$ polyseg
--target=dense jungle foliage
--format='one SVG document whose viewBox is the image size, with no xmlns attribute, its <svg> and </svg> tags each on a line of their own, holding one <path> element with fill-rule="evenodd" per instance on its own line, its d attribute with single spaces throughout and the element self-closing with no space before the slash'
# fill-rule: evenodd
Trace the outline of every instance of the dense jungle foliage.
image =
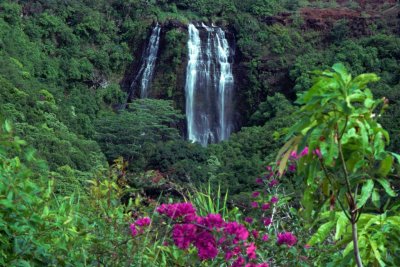
<svg viewBox="0 0 400 267">
<path fill-rule="evenodd" d="M 365 266 L 399 266 L 400 244 L 399 192 L 400 188 L 400 64 L 399 8 L 396 1 L 214 0 L 37 0 L 0 0 L 0 266 L 347 266 L 360 265 L 353 244 L 354 225 L 358 224 L 359 256 Z M 223 27 L 234 37 L 236 86 L 237 130 L 228 140 L 205 147 L 185 140 L 185 98 L 183 89 L 187 57 L 185 26 L 191 21 L 214 23 Z M 130 80 L 140 60 L 140 56 L 155 20 L 164 25 L 163 41 L 149 99 L 134 99 L 126 105 Z M 245 235 L 242 225 L 248 228 L 247 237 L 238 241 L 242 245 L 234 255 L 227 254 L 226 236 L 212 236 L 210 231 L 204 234 L 199 228 L 209 227 L 219 233 L 225 232 Z M 194 205 L 199 219 L 195 225 L 185 221 L 186 214 L 194 215 L 188 206 L 180 219 L 169 215 L 170 207 L 159 204 L 185 201 Z M 205 241 L 193 235 L 182 243 L 176 241 L 180 225 L 209 238 Z M 343 93 L 335 95 L 330 89 Z"/>
</svg>

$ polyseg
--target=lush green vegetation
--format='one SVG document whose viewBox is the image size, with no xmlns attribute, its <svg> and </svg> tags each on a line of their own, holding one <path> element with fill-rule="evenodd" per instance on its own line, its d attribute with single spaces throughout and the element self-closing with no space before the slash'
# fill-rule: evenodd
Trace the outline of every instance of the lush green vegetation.
<svg viewBox="0 0 400 267">
<path fill-rule="evenodd" d="M 394 5 L 389 3 L 370 7 L 356 1 L 256 0 L 160 0 L 152 1 L 132 0 L 0 1 L 0 266 L 223 266 L 265 263 L 274 266 L 348 266 L 362 263 L 366 266 L 399 266 L 400 241 L 399 194 L 400 110 L 400 38 L 398 34 L 398 18 L 382 12 Z M 213 22 L 224 27 L 235 39 L 236 102 L 242 128 L 225 141 L 205 147 L 185 141 L 184 92 L 187 34 L 184 29 L 189 21 Z M 140 60 L 141 51 L 155 20 L 165 25 L 151 94 L 155 99 L 134 100 L 125 106 L 130 76 Z M 188 227 L 204 234 L 199 228 L 210 227 L 205 241 L 193 236 L 188 239 L 188 248 L 170 234 L 183 222 L 155 210 L 161 203 L 192 202 L 202 220 Z M 248 234 L 235 255 L 226 254 L 231 243 L 218 242 L 226 228 L 223 223 L 237 222 L 247 228 Z M 318 20 L 323 24 L 313 25 L 313 13 L 306 15 L 303 8 L 311 8 L 336 12 L 333 20 Z M 202 243 L 219 250 L 213 261 L 201 255 Z M 218 213 L 222 216 L 208 225 L 207 216 Z M 344 9 L 356 12 L 356 17 L 339 15 Z M 151 217 L 152 224 L 139 220 L 144 216 Z M 358 249 L 352 245 L 358 238 Z"/>
</svg>

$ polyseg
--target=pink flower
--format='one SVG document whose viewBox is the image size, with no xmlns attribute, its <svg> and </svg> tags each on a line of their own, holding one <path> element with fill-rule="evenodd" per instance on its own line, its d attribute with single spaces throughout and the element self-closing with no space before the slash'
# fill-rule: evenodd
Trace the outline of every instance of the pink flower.
<svg viewBox="0 0 400 267">
<path fill-rule="evenodd" d="M 246 249 L 246 253 L 249 259 L 255 259 L 256 257 L 256 247 L 254 243 L 250 243 L 247 247 Z"/>
<path fill-rule="evenodd" d="M 172 233 L 172 237 L 176 246 L 179 248 L 184 250 L 189 248 L 190 243 L 194 241 L 196 237 L 196 234 L 197 228 L 195 225 L 191 224 L 175 224 L 173 227 Z"/>
<path fill-rule="evenodd" d="M 246 217 L 245 219 L 245 223 L 246 222 L 250 224 L 253 223 L 253 218 L 249 217 Z"/>
<path fill-rule="evenodd" d="M 268 180 L 272 177 L 274 176 L 274 172 L 270 172 L 270 173 L 264 176 L 264 178 Z"/>
<path fill-rule="evenodd" d="M 296 171 L 296 165 L 292 164 L 290 165 L 289 166 L 289 171 L 294 172 Z"/>
<path fill-rule="evenodd" d="M 305 249 L 310 249 L 311 247 L 311 245 L 307 244 L 305 245 L 304 246 Z"/>
<path fill-rule="evenodd" d="M 256 230 L 252 230 L 251 232 L 254 238 L 257 239 L 258 239 L 259 235 L 258 231 Z"/>
<path fill-rule="evenodd" d="M 278 245 L 286 244 L 289 248 L 297 243 L 297 238 L 290 232 L 281 232 L 283 233 L 278 233 L 277 240 Z"/>
<path fill-rule="evenodd" d="M 319 157 L 317 158 L 322 158 L 322 155 L 320 149 L 318 149 L 318 148 L 314 150 L 313 153 Z"/>
<path fill-rule="evenodd" d="M 263 235 L 262 240 L 263 241 L 265 242 L 269 240 L 269 238 L 268 234 L 264 234 L 266 235 Z"/>
<path fill-rule="evenodd" d="M 149 226 L 151 222 L 151 219 L 148 217 L 142 217 L 144 218 L 140 218 L 135 221 L 135 224 L 140 227 Z"/>
<path fill-rule="evenodd" d="M 263 219 L 263 223 L 265 226 L 269 226 L 272 222 L 271 218 L 265 218 Z"/>
<path fill-rule="evenodd" d="M 269 187 L 273 187 L 277 185 L 279 182 L 275 179 L 274 179 L 269 183 Z"/>
<path fill-rule="evenodd" d="M 294 159 L 298 159 L 298 156 L 296 151 L 292 151 L 290 155 L 291 158 Z"/>
<path fill-rule="evenodd" d="M 211 259 L 215 258 L 218 254 L 218 250 L 214 236 L 211 233 L 207 231 L 203 231 L 197 235 L 195 240 L 194 243 L 195 246 L 198 250 L 198 255 L 202 260 Z"/>
<path fill-rule="evenodd" d="M 135 224 L 131 224 L 130 227 L 131 233 L 134 238 L 138 233 L 137 228 L 136 230 L 136 225 Z"/>
<path fill-rule="evenodd" d="M 245 240 L 248 238 L 249 234 L 249 233 L 245 226 L 236 222 L 229 222 L 225 224 L 224 232 L 227 234 L 235 236 L 234 240 L 238 241 L 241 240 Z"/>
<path fill-rule="evenodd" d="M 196 217 L 196 210 L 191 203 L 176 203 L 172 204 L 163 204 L 159 206 L 156 210 L 158 213 L 163 214 L 172 219 L 181 219 L 185 222 L 189 222 L 193 221 Z"/>
<path fill-rule="evenodd" d="M 278 197 L 274 196 L 271 198 L 271 202 L 273 203 L 277 203 L 278 201 Z"/>
<path fill-rule="evenodd" d="M 205 217 L 200 217 L 198 223 L 205 226 L 210 229 L 214 229 L 212 228 L 218 229 L 224 226 L 224 222 L 225 223 L 220 214 L 209 214 Z"/>
<path fill-rule="evenodd" d="M 268 165 L 267 167 L 266 165 L 266 170 L 271 171 L 272 169 L 272 167 Z"/>
<path fill-rule="evenodd" d="M 228 239 L 224 236 L 223 236 L 217 241 L 219 242 L 217 242 L 219 246 L 222 246 L 227 240 Z"/>
<path fill-rule="evenodd" d="M 240 246 L 236 246 L 230 251 L 234 254 L 232 255 L 239 255 L 241 252 L 241 247 Z"/>
<path fill-rule="evenodd" d="M 263 211 L 264 209 L 264 211 L 270 208 L 270 204 L 268 203 L 263 203 L 261 207 Z"/>
<path fill-rule="evenodd" d="M 245 263 L 245 261 L 243 257 L 239 257 L 232 263 L 232 267 L 243 267 L 243 266 Z"/>
<path fill-rule="evenodd" d="M 262 263 L 258 264 L 254 263 L 249 263 L 244 266 L 246 267 L 269 267 L 268 263 Z"/>
<path fill-rule="evenodd" d="M 225 259 L 226 261 L 230 260 L 233 256 L 233 253 L 229 251 L 225 253 Z"/>
<path fill-rule="evenodd" d="M 260 192 L 256 191 L 252 193 L 252 197 L 255 198 L 259 196 L 260 194 Z"/>
<path fill-rule="evenodd" d="M 251 207 L 254 208 L 258 208 L 259 206 L 258 202 L 251 202 Z"/>
<path fill-rule="evenodd" d="M 309 150 L 308 147 L 305 147 L 301 153 L 300 152 L 300 157 L 302 157 L 308 155 Z"/>
<path fill-rule="evenodd" d="M 258 184 L 263 184 L 263 180 L 260 178 L 256 178 L 255 182 Z"/>
</svg>

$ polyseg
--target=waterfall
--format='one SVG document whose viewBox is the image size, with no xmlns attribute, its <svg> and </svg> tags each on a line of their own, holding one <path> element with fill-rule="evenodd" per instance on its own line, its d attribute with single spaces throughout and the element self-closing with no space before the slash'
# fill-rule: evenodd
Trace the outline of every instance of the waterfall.
<svg viewBox="0 0 400 267">
<path fill-rule="evenodd" d="M 161 26 L 157 23 L 153 29 L 147 45 L 142 55 L 141 61 L 140 68 L 131 84 L 130 89 L 130 98 L 131 98 L 135 90 L 140 83 L 140 98 L 147 98 L 149 94 L 149 87 L 154 73 L 158 52 L 159 46 Z"/>
<path fill-rule="evenodd" d="M 233 129 L 232 120 L 230 116 L 233 112 L 232 107 L 232 101 L 233 77 L 231 64 L 229 62 L 229 52 L 230 50 L 228 42 L 222 29 L 218 28 L 216 33 L 217 47 L 217 55 L 219 66 L 220 73 L 218 87 L 219 126 L 219 130 L 220 140 L 224 140 L 228 138 Z"/>
<path fill-rule="evenodd" d="M 188 50 L 188 60 L 187 69 L 185 90 L 186 96 L 186 110 L 188 133 L 188 139 L 195 141 L 200 141 L 200 137 L 195 124 L 195 115 L 194 96 L 198 73 L 197 73 L 199 57 L 201 53 L 201 42 L 199 32 L 193 24 L 189 24 L 188 31 L 189 31 Z"/>
<path fill-rule="evenodd" d="M 189 24 L 188 59 L 185 90 L 186 96 L 186 108 L 188 135 L 188 139 L 194 142 L 198 142 L 204 146 L 227 139 L 233 130 L 233 107 L 232 102 L 234 81 L 232 71 L 232 64 L 228 61 L 232 56 L 228 42 L 222 29 L 213 25 L 211 27 L 203 24 L 197 27 L 193 24 Z"/>
</svg>

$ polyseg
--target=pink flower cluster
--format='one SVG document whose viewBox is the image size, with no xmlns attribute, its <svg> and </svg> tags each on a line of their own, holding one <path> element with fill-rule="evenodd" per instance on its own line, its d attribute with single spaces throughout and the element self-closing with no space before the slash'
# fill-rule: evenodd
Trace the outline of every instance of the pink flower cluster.
<svg viewBox="0 0 400 267">
<path fill-rule="evenodd" d="M 176 220 L 180 220 L 183 222 L 189 222 L 193 221 L 196 217 L 196 210 L 191 203 L 176 203 L 174 204 L 163 204 L 158 207 L 157 210 L 158 213 L 163 214 L 172 219 Z"/>
<path fill-rule="evenodd" d="M 144 229 L 151 224 L 151 219 L 148 217 L 138 218 L 134 223 L 133 222 L 130 226 L 130 228 L 132 236 L 135 236 L 139 234 L 139 233 L 143 233 Z"/>
<path fill-rule="evenodd" d="M 274 171 L 272 166 L 269 165 L 266 167 L 267 173 L 264 177 L 260 177 L 256 178 L 256 183 L 259 184 L 263 184 L 265 181 L 271 189 L 280 183 L 275 179 L 272 178 L 278 174 L 281 174 L 278 172 Z M 289 159 L 287 166 L 287 170 L 290 172 L 295 172 L 296 170 L 296 161 L 301 158 L 305 156 L 309 155 L 310 152 L 308 147 L 306 147 L 299 153 L 296 152 L 298 151 L 291 151 Z M 312 150 L 312 154 L 317 156 L 318 158 L 322 158 L 322 155 L 320 149 L 316 148 L 318 149 Z M 278 165 L 280 164 L 279 160 L 276 164 Z M 286 172 L 285 170 L 283 174 Z"/>
<path fill-rule="evenodd" d="M 280 183 L 277 179 L 278 173 L 270 166 L 266 166 L 267 174 L 256 179 L 256 183 L 262 185 L 266 185 L 266 190 L 260 190 L 252 192 L 250 204 L 251 208 L 249 214 L 257 214 L 260 216 L 254 217 L 244 217 L 244 224 L 234 221 L 233 222 L 225 221 L 220 214 L 209 214 L 206 216 L 199 216 L 196 212 L 196 208 L 190 203 L 162 204 L 155 210 L 160 214 L 168 218 L 172 226 L 171 237 L 173 242 L 179 249 L 187 250 L 192 246 L 196 248 L 199 259 L 204 260 L 214 259 L 220 255 L 225 259 L 227 266 L 238 267 L 269 267 L 268 263 L 258 263 L 257 246 L 262 247 L 268 242 L 275 242 L 279 245 L 285 245 L 289 248 L 293 246 L 297 243 L 297 238 L 292 232 L 282 232 L 275 235 L 271 228 L 272 224 L 279 226 L 279 202 L 283 202 L 285 198 L 280 198 L 278 193 L 279 187 L 276 186 Z M 306 146 L 298 155 L 296 151 L 291 152 L 288 164 L 288 171 L 292 172 L 296 171 L 296 162 L 299 158 L 309 155 L 309 150 Z M 133 236 L 143 232 L 145 227 L 149 226 L 151 222 L 150 218 L 144 217 L 135 221 L 130 227 Z M 321 158 L 321 152 L 317 149 L 312 153 Z M 171 244 L 169 240 L 164 242 L 165 245 Z M 272 235 L 270 239 L 268 233 Z M 277 214 L 276 218 L 273 214 Z"/>
<path fill-rule="evenodd" d="M 291 159 L 298 159 L 305 156 L 309 154 L 309 149 L 310 148 L 306 147 L 299 153 L 298 155 L 296 151 L 292 151 L 290 157 L 291 155 Z M 318 148 L 313 151 L 313 155 L 315 155 L 319 157 L 320 158 L 322 158 L 322 155 L 320 149 L 319 150 Z"/>
<path fill-rule="evenodd" d="M 298 159 L 307 155 L 308 155 L 309 151 L 308 147 L 306 147 L 299 153 L 301 154 L 297 154 L 297 152 L 296 151 L 292 151 L 290 155 L 291 158 L 294 159 Z"/>
<path fill-rule="evenodd" d="M 256 248 L 255 243 L 247 242 L 250 234 L 245 226 L 237 222 L 227 222 L 218 214 L 209 214 L 206 216 L 196 216 L 196 210 L 191 203 L 176 203 L 174 204 L 162 204 L 157 210 L 157 212 L 166 216 L 173 220 L 172 237 L 174 244 L 179 248 L 185 250 L 192 245 L 197 248 L 199 258 L 202 260 L 213 259 L 222 251 L 225 255 L 225 259 L 232 262 L 231 266 L 244 267 L 268 267 L 268 263 L 257 264 L 253 262 L 257 259 Z M 252 232 L 253 236 L 258 236 L 258 233 Z"/>
<path fill-rule="evenodd" d="M 290 232 L 281 232 L 283 233 L 278 233 L 277 240 L 278 245 L 286 244 L 289 248 L 297 243 L 297 238 Z"/>
</svg>

